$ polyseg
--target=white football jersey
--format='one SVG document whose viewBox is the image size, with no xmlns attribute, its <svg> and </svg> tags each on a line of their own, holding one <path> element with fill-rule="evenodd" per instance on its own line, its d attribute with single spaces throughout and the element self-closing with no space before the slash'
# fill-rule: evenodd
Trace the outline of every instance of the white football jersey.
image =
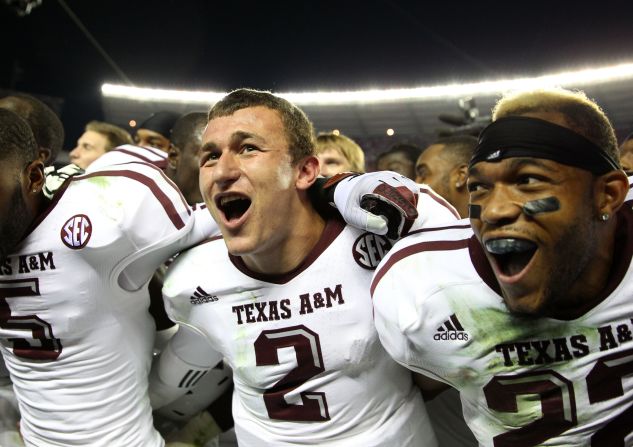
<svg viewBox="0 0 633 447">
<path fill-rule="evenodd" d="M 101 156 L 94 161 L 86 168 L 86 172 L 92 172 L 100 170 L 107 166 L 111 166 L 117 164 L 133 162 L 142 162 L 154 165 L 161 169 L 165 169 L 168 161 L 166 152 L 155 148 L 126 144 L 117 147 Z"/>
<path fill-rule="evenodd" d="M 604 292 L 604 300 L 583 316 L 570 321 L 516 316 L 508 312 L 482 248 L 475 238 L 467 220 L 445 228 L 428 229 L 409 236 L 396 244 L 377 270 L 372 285 L 376 327 L 385 349 L 402 365 L 448 384 L 460 391 L 466 421 L 482 446 L 633 446 L 633 286 L 633 215 L 629 202 L 619 214 L 619 238 L 611 278 Z"/>
<path fill-rule="evenodd" d="M 390 247 L 388 239 L 351 228 L 333 219 L 328 224 L 318 244 L 295 270 L 285 275 L 262 275 L 249 271 L 240 258 L 229 256 L 223 240 L 213 240 L 182 253 L 170 268 L 163 288 L 168 313 L 171 318 L 200 333 L 198 350 L 192 342 L 178 343 L 180 332 L 169 343 L 176 354 L 183 350 L 182 358 L 189 356 L 202 365 L 210 346 L 226 358 L 234 372 L 233 414 L 240 446 L 286 445 L 389 446 L 434 446 L 436 442 L 418 389 L 413 385 L 410 373 L 392 360 L 381 346 L 375 330 L 368 287 L 373 270 Z M 199 380 L 200 372 L 192 370 L 172 378 L 178 386 L 185 387 Z"/>
<path fill-rule="evenodd" d="M 415 231 L 421 229 L 426 228 L 432 225 L 436 225 L 460 219 L 459 213 L 447 200 L 433 190 L 429 185 L 423 184 L 418 184 L 419 188 L 418 205 L 417 207 L 421 217 L 418 218 L 410 230 Z"/>
<path fill-rule="evenodd" d="M 155 328 L 148 311 L 149 299 L 147 283 L 155 269 L 169 256 L 218 232 L 206 209 L 192 210 L 160 169 L 146 163 L 135 162 L 117 164 L 73 178 L 66 182 L 17 248 L 0 267 L 0 348 L 11 375 L 21 412 L 21 431 L 28 446 L 161 446 L 164 442 L 153 428 L 147 390 L 147 385 Z"/>
</svg>

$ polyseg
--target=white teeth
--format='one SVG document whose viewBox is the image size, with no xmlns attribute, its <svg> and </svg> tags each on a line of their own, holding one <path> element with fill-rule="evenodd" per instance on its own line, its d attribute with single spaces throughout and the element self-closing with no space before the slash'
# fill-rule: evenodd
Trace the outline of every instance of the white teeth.
<svg viewBox="0 0 633 447">
<path fill-rule="evenodd" d="M 243 198 L 244 197 L 235 195 L 236 196 L 225 196 L 220 199 L 220 205 L 223 206 L 228 203 L 233 201 L 243 199 Z"/>
</svg>

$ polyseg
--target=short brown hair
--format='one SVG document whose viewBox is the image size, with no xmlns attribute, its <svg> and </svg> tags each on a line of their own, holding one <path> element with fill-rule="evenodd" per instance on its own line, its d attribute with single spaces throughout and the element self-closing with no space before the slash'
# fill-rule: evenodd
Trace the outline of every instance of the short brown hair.
<svg viewBox="0 0 633 447">
<path fill-rule="evenodd" d="M 286 136 L 289 146 L 289 152 L 292 162 L 296 163 L 307 156 L 314 155 L 315 147 L 313 126 L 303 111 L 288 101 L 269 92 L 246 89 L 239 89 L 231 92 L 214 105 L 208 113 L 208 120 L 231 115 L 237 111 L 245 108 L 262 106 L 276 111 L 280 116 L 286 132 Z"/>
<path fill-rule="evenodd" d="M 121 145 L 132 143 L 132 137 L 127 131 L 119 127 L 106 122 L 96 121 L 90 121 L 85 127 L 85 131 L 93 131 L 101 134 L 106 137 L 108 144 L 106 147 L 106 151 L 110 151 L 112 149 Z"/>
<path fill-rule="evenodd" d="M 357 143 L 345 135 L 330 133 L 322 133 L 316 136 L 316 153 L 318 154 L 329 148 L 336 148 L 350 164 L 350 169 L 355 172 L 365 173 L 365 159 L 363 150 Z"/>
<path fill-rule="evenodd" d="M 506 116 L 517 116 L 537 112 L 557 112 L 563 115 L 571 128 L 603 149 L 619 162 L 619 153 L 617 141 L 614 130 L 608 118 L 599 106 L 586 96 L 584 92 L 567 90 L 562 88 L 552 88 L 548 89 L 538 89 L 513 93 L 505 96 L 499 100 L 493 110 L 493 121 Z"/>
</svg>

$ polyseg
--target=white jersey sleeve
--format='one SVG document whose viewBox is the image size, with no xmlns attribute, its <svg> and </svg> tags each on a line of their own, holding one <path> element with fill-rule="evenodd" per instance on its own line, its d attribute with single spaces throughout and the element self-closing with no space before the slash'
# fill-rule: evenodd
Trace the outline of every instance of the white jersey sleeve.
<svg viewBox="0 0 633 447">
<path fill-rule="evenodd" d="M 401 217 L 397 233 L 399 237 L 411 231 L 442 223 L 453 221 L 460 218 L 455 208 L 426 185 L 419 185 L 401 174 L 389 171 L 377 171 L 358 175 L 349 175 L 345 178 L 346 173 L 340 174 L 344 177 L 335 184 L 334 197 L 334 204 L 346 222 L 357 228 L 376 233 L 383 234 L 387 233 L 385 216 L 378 216 L 364 209 L 361 204 L 363 197 L 370 197 L 398 211 Z M 401 222 L 404 215 L 410 216 L 415 215 L 407 210 L 412 207 L 416 195 L 418 216 L 414 222 L 409 221 Z"/>
<path fill-rule="evenodd" d="M 440 353 L 443 347 L 438 344 L 417 344 L 420 340 L 416 337 L 424 331 L 432 331 L 435 327 L 426 327 L 432 320 L 428 318 L 425 298 L 443 290 L 437 284 L 438 268 L 425 265 L 427 257 L 414 255 L 425 250 L 430 250 L 437 257 L 452 253 L 444 249 L 467 249 L 468 241 L 472 234 L 468 220 L 465 219 L 446 226 L 432 227 L 415 232 L 399 241 L 383 260 L 373 276 L 371 289 L 374 307 L 376 327 L 383 345 L 392 358 L 413 371 L 430 376 L 434 379 L 447 382 L 442 376 L 433 374 L 432 370 L 418 367 L 426 358 L 421 354 L 426 350 L 438 349 Z M 461 265 L 456 265 L 441 276 L 449 281 L 455 271 L 460 271 Z M 413 344 L 417 347 L 414 351 L 410 348 Z"/>
<path fill-rule="evenodd" d="M 417 206 L 418 212 L 418 217 L 413 224 L 408 234 L 413 233 L 421 229 L 433 226 L 447 225 L 461 218 L 453 206 L 430 187 L 424 184 L 420 184 L 419 189 L 418 202 Z"/>
<path fill-rule="evenodd" d="M 217 225 L 204 205 L 191 207 L 187 204 L 179 190 L 165 175 L 160 169 L 145 163 L 133 162 L 113 165 L 75 178 L 75 181 L 87 180 L 97 186 L 94 199 L 100 201 L 100 205 L 123 230 L 133 251 L 119 263 L 112 273 L 120 286 L 127 290 L 136 290 L 145 284 L 159 265 L 170 256 L 209 237 L 217 236 L 219 232 Z"/>
<path fill-rule="evenodd" d="M 164 170 L 167 165 L 167 153 L 158 149 L 133 145 L 121 145 L 105 153 L 90 164 L 86 170 L 88 173 L 102 170 L 106 167 L 121 164 L 133 162 L 138 162 L 150 164 Z"/>
</svg>

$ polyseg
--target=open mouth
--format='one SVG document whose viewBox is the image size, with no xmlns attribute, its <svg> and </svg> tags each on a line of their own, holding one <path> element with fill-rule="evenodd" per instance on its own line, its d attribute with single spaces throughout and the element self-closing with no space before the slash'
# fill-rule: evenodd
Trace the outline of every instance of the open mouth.
<svg viewBox="0 0 633 447">
<path fill-rule="evenodd" d="M 247 197 L 240 195 L 233 195 L 220 196 L 220 198 L 216 199 L 216 206 L 224 215 L 228 222 L 239 220 L 244 215 L 251 205 L 251 200 Z"/>
<path fill-rule="evenodd" d="M 485 246 L 488 252 L 492 254 L 496 262 L 498 268 L 501 273 L 506 276 L 512 277 L 522 272 L 530 262 L 537 250 L 537 245 L 533 242 L 525 239 L 509 238 L 499 238 L 490 240 L 485 242 Z"/>
</svg>

